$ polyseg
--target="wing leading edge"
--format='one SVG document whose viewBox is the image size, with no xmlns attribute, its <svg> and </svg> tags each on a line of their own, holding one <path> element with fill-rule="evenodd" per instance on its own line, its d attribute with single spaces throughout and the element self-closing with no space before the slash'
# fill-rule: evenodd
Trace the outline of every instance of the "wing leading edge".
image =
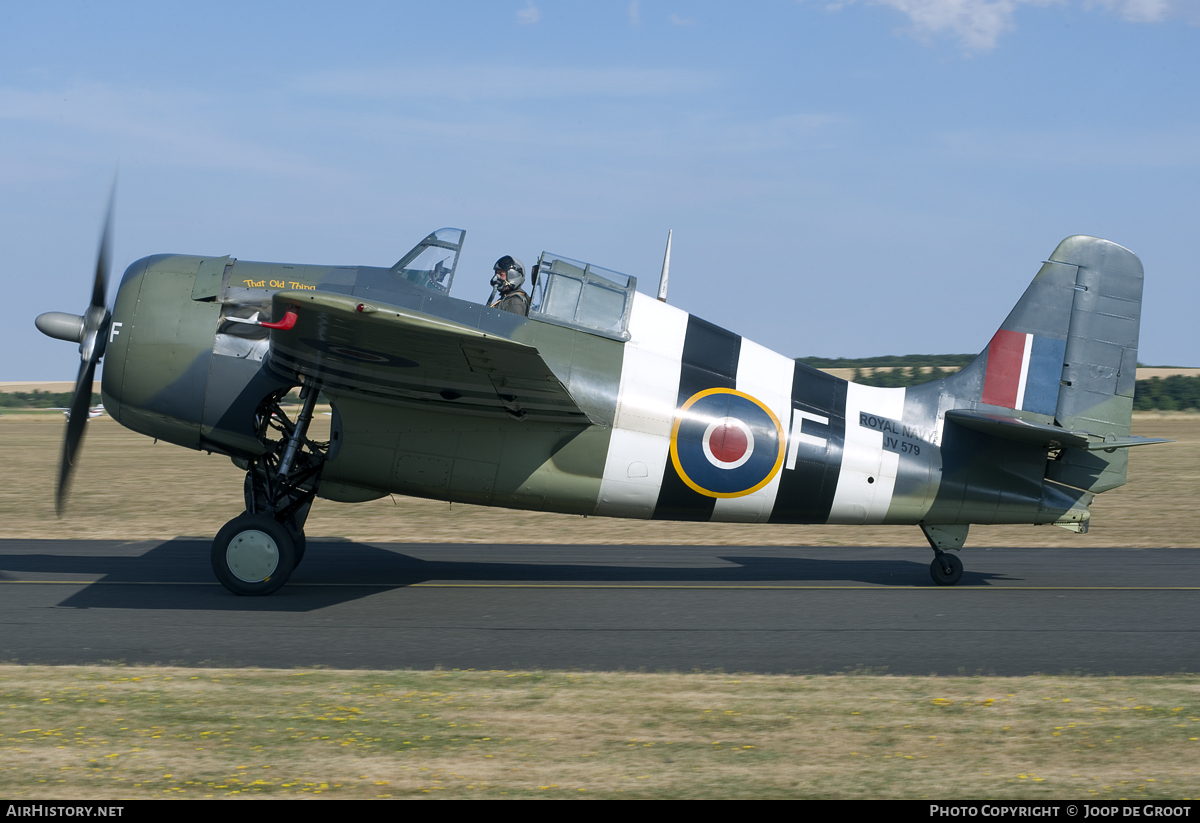
<svg viewBox="0 0 1200 823">
<path fill-rule="evenodd" d="M 456 413 L 496 415 L 584 424 L 604 422 L 589 419 L 534 347 L 413 310 L 334 293 L 306 291 L 280 291 L 273 296 L 273 316 L 280 320 L 293 311 L 296 319 L 288 328 L 278 327 L 271 330 L 269 360 L 271 368 L 292 379 L 303 375 L 320 381 L 325 392 L 351 394 Z"/>
</svg>

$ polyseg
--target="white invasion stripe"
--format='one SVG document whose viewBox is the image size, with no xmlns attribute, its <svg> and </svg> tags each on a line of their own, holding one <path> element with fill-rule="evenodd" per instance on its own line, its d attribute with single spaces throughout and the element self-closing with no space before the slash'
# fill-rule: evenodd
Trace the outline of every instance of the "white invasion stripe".
<svg viewBox="0 0 1200 823">
<path fill-rule="evenodd" d="M 905 389 L 872 387 L 850 382 L 847 389 L 845 439 L 841 468 L 828 522 L 846 524 L 877 524 L 883 522 L 891 502 L 899 463 L 899 454 L 883 450 L 883 432 L 860 424 L 860 415 L 864 413 L 900 422 L 903 414 Z"/>
<path fill-rule="evenodd" d="M 678 395 L 682 355 L 688 320 L 686 312 L 637 292 L 632 308 L 629 327 L 631 338 L 624 346 L 617 410 L 595 513 L 604 516 L 649 519 L 653 514 L 669 455 L 670 436 Z"/>
<path fill-rule="evenodd" d="M 795 367 L 794 361 L 744 338 L 742 338 L 735 386 L 737 390 L 756 398 L 770 409 L 779 421 L 786 437 L 790 414 L 792 383 Z M 740 497 L 715 499 L 712 521 L 743 522 L 764 522 L 769 519 L 779 487 L 782 468 L 768 484 L 754 493 Z"/>
<path fill-rule="evenodd" d="M 1023 408 L 1024 397 L 1026 390 L 1029 368 L 1031 356 L 1032 344 L 1034 336 L 1032 333 L 1026 333 L 1023 351 L 1019 382 L 1015 404 L 1015 408 L 1019 410 Z"/>
</svg>

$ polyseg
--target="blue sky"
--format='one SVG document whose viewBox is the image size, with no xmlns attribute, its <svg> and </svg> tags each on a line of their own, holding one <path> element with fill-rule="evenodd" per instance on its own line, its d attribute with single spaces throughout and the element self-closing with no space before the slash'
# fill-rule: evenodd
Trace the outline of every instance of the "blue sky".
<svg viewBox="0 0 1200 823">
<path fill-rule="evenodd" d="M 0 380 L 72 379 L 79 362 L 72 346 L 42 337 L 32 325 L 40 311 L 83 311 L 108 187 L 119 162 L 114 270 L 153 253 L 230 254 L 242 260 L 389 266 L 431 229 L 453 225 L 469 232 L 453 293 L 469 300 L 487 297 L 491 262 L 509 252 L 531 264 L 543 249 L 635 275 L 642 291 L 655 292 L 667 229 L 675 230 L 670 302 L 788 355 L 850 356 L 979 351 L 1059 240 L 1074 233 L 1104 236 L 1139 253 L 1147 270 L 1140 360 L 1157 364 L 1200 365 L 1199 294 L 1194 236 L 1200 182 L 1200 0 L 885 0 L 725 3 L 496 1 L 487 2 L 246 4 L 0 3 L 0 243 L 11 319 L 0 327 Z"/>
</svg>

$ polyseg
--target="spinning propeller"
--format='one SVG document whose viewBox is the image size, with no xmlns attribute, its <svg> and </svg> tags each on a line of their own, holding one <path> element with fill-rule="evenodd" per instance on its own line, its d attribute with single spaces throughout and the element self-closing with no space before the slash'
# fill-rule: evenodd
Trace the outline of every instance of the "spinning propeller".
<svg viewBox="0 0 1200 823">
<path fill-rule="evenodd" d="M 108 338 L 111 316 L 106 306 L 107 287 L 111 262 L 111 226 L 115 188 L 115 181 L 106 213 L 97 261 L 90 305 L 82 316 L 59 312 L 49 312 L 39 315 L 35 321 L 37 328 L 49 337 L 79 343 L 81 362 L 69 411 L 56 492 L 56 509 L 59 515 L 63 513 L 69 480 L 85 430 L 91 399 L 95 369 L 103 354 Z"/>
</svg>

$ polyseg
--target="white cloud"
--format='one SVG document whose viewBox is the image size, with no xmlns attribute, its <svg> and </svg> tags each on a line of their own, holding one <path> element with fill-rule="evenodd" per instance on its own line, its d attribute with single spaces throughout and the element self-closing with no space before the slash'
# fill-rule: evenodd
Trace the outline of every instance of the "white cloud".
<svg viewBox="0 0 1200 823">
<path fill-rule="evenodd" d="M 1014 15 L 1020 6 L 1044 6 L 1068 3 L 1072 0 L 860 0 L 868 5 L 886 6 L 905 14 L 912 24 L 911 33 L 920 38 L 943 34 L 954 35 L 968 51 L 986 51 L 995 47 L 1001 35 L 1015 28 Z M 1110 11 L 1131 22 L 1160 22 L 1173 17 L 1187 17 L 1200 24 L 1200 2 L 1196 0 L 1079 0 L 1084 8 Z M 836 10 L 861 1 L 857 0 L 832 0 L 825 8 Z"/>
<path fill-rule="evenodd" d="M 640 8 L 640 4 L 639 0 L 632 0 L 628 6 L 628 12 L 631 26 L 636 28 L 640 26 L 641 21 Z"/>
<path fill-rule="evenodd" d="M 669 19 L 672 24 L 678 26 L 690 26 L 695 24 L 696 20 L 693 18 L 688 18 L 675 14 L 671 14 Z"/>
<path fill-rule="evenodd" d="M 1115 13 L 1128 22 L 1141 23 L 1158 23 L 1180 18 L 1194 25 L 1200 25 L 1200 0 L 1081 0 L 1083 7 L 1090 10 L 1101 9 Z"/>
<path fill-rule="evenodd" d="M 532 0 L 527 0 L 525 7 L 517 11 L 517 16 L 518 22 L 522 25 L 529 25 L 537 23 L 541 18 L 541 13 Z"/>
<path fill-rule="evenodd" d="M 1178 0 L 1174 3 L 1169 0 L 1088 0 L 1085 5 L 1089 7 L 1098 7 L 1116 11 L 1125 19 L 1132 22 L 1158 22 L 1164 20 L 1175 12 L 1182 11 L 1183 3 Z"/>
<path fill-rule="evenodd" d="M 1013 28 L 1012 17 L 1018 5 L 1049 5 L 1063 0 L 864 0 L 871 5 L 883 5 L 904 13 L 913 24 L 913 33 L 919 37 L 947 33 L 957 36 L 964 47 L 972 51 L 985 51 L 994 48 L 1000 35 Z M 827 7 L 834 10 L 858 2 L 858 0 L 838 0 Z"/>
</svg>

